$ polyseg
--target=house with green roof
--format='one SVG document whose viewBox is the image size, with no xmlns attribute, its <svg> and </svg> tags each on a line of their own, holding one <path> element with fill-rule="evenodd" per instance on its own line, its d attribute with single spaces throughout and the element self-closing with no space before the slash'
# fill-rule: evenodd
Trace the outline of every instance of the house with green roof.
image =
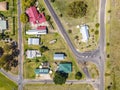
<svg viewBox="0 0 120 90">
<path fill-rule="evenodd" d="M 48 74 L 49 73 L 49 69 L 47 68 L 38 68 L 40 69 L 35 69 L 35 74 Z"/>
<path fill-rule="evenodd" d="M 57 71 L 64 72 L 64 73 L 68 73 L 72 72 L 72 63 L 60 63 Z"/>
</svg>

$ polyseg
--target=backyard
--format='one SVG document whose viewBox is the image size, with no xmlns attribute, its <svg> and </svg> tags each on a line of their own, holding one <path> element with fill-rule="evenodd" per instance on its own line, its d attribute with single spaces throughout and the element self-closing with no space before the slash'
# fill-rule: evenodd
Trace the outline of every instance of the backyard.
<svg viewBox="0 0 120 90">
<path fill-rule="evenodd" d="M 73 18 L 67 15 L 67 9 L 68 5 L 74 1 L 78 1 L 76 0 L 72 0 L 69 2 L 66 0 L 62 1 L 64 0 L 55 0 L 55 2 L 53 3 L 51 3 L 58 16 L 66 30 L 66 31 L 68 34 L 71 40 L 77 49 L 81 51 L 87 51 L 95 49 L 97 45 L 98 41 L 99 33 L 98 35 L 99 31 L 99 27 L 96 27 L 96 25 L 98 22 L 98 16 L 99 4 L 99 0 L 84 0 L 84 2 L 88 5 L 88 9 L 86 15 L 84 17 L 78 18 Z M 90 37 L 87 43 L 81 42 L 81 39 L 82 37 L 80 33 L 80 29 L 77 28 L 78 25 L 83 25 L 81 24 L 85 24 L 89 26 L 89 33 Z M 75 40 L 76 37 L 78 37 L 78 40 Z M 69 30 L 71 30 L 71 33 L 69 33 Z M 92 2 L 94 3 L 91 3 Z"/>
</svg>

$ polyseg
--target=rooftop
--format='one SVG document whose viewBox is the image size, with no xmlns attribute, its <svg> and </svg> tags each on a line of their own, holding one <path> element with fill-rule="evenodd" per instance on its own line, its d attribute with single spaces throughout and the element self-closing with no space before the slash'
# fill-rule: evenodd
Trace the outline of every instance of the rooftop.
<svg viewBox="0 0 120 90">
<path fill-rule="evenodd" d="M 3 1 L 4 2 L 0 2 L 0 11 L 6 11 L 7 9 L 7 2 Z"/>
<path fill-rule="evenodd" d="M 54 56 L 54 60 L 61 60 L 65 59 L 65 55 L 62 53 L 58 54 L 60 53 L 55 53 Z"/>
<path fill-rule="evenodd" d="M 89 30 L 88 32 L 89 28 L 88 26 L 84 24 L 85 25 L 81 25 L 80 31 L 82 35 L 82 40 L 83 42 L 87 42 L 89 38 Z"/>
<path fill-rule="evenodd" d="M 26 57 L 30 59 L 37 57 L 41 57 L 41 53 L 37 50 L 27 50 L 26 53 Z"/>
<path fill-rule="evenodd" d="M 35 73 L 38 74 L 48 74 L 49 73 L 49 69 L 47 68 L 38 68 L 40 69 L 35 69 Z"/>
<path fill-rule="evenodd" d="M 4 20 L 0 20 L 0 30 L 4 30 L 7 29 L 7 22 Z"/>
<path fill-rule="evenodd" d="M 39 45 L 40 43 L 40 42 L 39 38 L 28 38 L 28 45 Z"/>
<path fill-rule="evenodd" d="M 26 14 L 27 13 L 29 17 L 29 21 L 35 24 L 42 23 L 46 21 L 46 19 L 43 13 L 40 14 L 37 10 L 35 6 L 32 6 L 26 10 Z"/>
<path fill-rule="evenodd" d="M 60 63 L 59 66 L 58 71 L 66 73 L 68 73 L 72 72 L 72 63 Z"/>
</svg>

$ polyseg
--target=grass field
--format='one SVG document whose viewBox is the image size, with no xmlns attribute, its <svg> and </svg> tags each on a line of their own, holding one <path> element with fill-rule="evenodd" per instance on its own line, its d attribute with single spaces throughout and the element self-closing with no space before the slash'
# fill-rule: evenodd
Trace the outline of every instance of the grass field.
<svg viewBox="0 0 120 90">
<path fill-rule="evenodd" d="M 17 90 L 17 85 L 10 80 L 0 73 L 0 90 Z"/>
<path fill-rule="evenodd" d="M 120 52 L 119 54 L 120 50 L 120 32 L 119 28 L 120 30 L 120 24 L 119 26 L 120 20 L 120 9 L 119 4 L 120 6 L 120 0 L 110 0 L 111 2 L 111 14 L 110 29 L 110 62 L 111 74 L 110 72 L 112 79 L 111 77 L 112 81 L 112 90 L 120 90 L 120 81 L 119 83 L 120 79 L 120 62 L 119 57 L 120 59 Z M 109 83 L 111 83 L 110 81 Z"/>
<path fill-rule="evenodd" d="M 24 86 L 24 89 L 22 90 L 49 90 L 47 89 L 52 90 L 79 90 L 77 89 L 84 90 L 93 90 L 92 86 L 90 85 L 85 84 L 71 85 L 61 85 L 63 86 L 59 85 L 54 85 L 48 84 L 44 85 L 36 84 L 32 84 Z"/>
<path fill-rule="evenodd" d="M 90 37 L 93 38 L 91 37 L 95 34 L 91 32 L 91 29 L 94 29 L 94 31 L 98 29 L 95 28 L 95 25 L 98 21 L 98 14 L 99 0 L 84 0 L 87 4 L 88 5 L 88 9 L 87 13 L 85 17 L 79 18 L 76 19 L 68 16 L 66 12 L 67 11 L 66 8 L 69 4 L 70 3 L 74 1 L 78 1 L 76 0 L 70 0 L 70 2 L 69 2 L 66 0 L 56 0 L 53 4 L 52 2 L 52 7 L 53 5 L 54 9 L 59 17 L 61 21 L 67 32 L 69 31 L 67 30 L 72 30 L 72 33 L 70 34 L 68 33 L 69 36 L 75 47 L 81 51 L 87 51 L 92 50 L 96 48 L 96 46 L 98 39 L 98 35 L 94 37 L 94 40 L 91 40 L 91 38 L 87 44 L 86 44 L 82 42 L 81 41 L 77 42 L 76 42 L 74 38 L 76 37 L 74 36 L 79 36 L 80 41 L 81 40 L 82 37 L 80 33 L 79 29 L 76 28 L 77 25 L 80 25 L 86 23 L 89 27 Z M 60 15 L 61 14 L 64 16 L 60 17 Z M 93 41 L 94 43 L 91 42 Z M 94 3 L 91 3 L 92 2 Z"/>
</svg>

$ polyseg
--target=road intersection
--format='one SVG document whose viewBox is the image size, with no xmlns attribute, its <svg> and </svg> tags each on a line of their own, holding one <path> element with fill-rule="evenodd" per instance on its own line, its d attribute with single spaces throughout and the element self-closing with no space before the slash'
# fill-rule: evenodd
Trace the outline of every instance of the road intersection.
<svg viewBox="0 0 120 90">
<path fill-rule="evenodd" d="M 99 73 L 99 78 L 95 80 L 90 78 L 90 76 L 88 75 L 87 68 L 83 68 L 84 73 L 85 71 L 86 76 L 88 76 L 89 78 L 86 80 L 69 80 L 65 83 L 67 84 L 74 83 L 86 83 L 91 84 L 99 90 L 104 90 L 104 73 L 105 51 L 105 45 L 106 47 L 105 40 L 105 10 L 106 0 L 100 0 L 100 8 L 99 13 L 100 11 L 99 15 L 100 19 L 100 37 L 98 45 L 98 48 L 95 50 L 87 52 L 81 53 L 83 52 L 78 52 L 73 45 L 62 24 L 59 19 L 55 12 L 50 4 L 49 0 L 44 0 L 44 1 L 56 24 L 59 30 L 59 31 L 63 37 L 69 47 L 74 55 L 75 55 L 77 61 L 79 64 L 79 62 L 83 64 L 87 62 L 93 62 L 98 68 L 100 75 Z M 22 26 L 20 21 L 21 9 L 21 0 L 18 0 L 18 28 L 19 26 L 18 31 L 18 43 L 19 47 L 18 47 L 21 52 L 20 51 L 19 60 L 19 72 L 18 77 L 13 79 L 13 77 L 8 75 L 4 70 L 0 70 L 0 72 L 1 72 L 9 78 L 15 82 L 19 85 L 19 90 L 23 90 L 23 85 L 29 83 L 53 83 L 53 81 L 51 80 L 27 80 L 23 78 L 23 49 L 22 32 Z"/>
</svg>

